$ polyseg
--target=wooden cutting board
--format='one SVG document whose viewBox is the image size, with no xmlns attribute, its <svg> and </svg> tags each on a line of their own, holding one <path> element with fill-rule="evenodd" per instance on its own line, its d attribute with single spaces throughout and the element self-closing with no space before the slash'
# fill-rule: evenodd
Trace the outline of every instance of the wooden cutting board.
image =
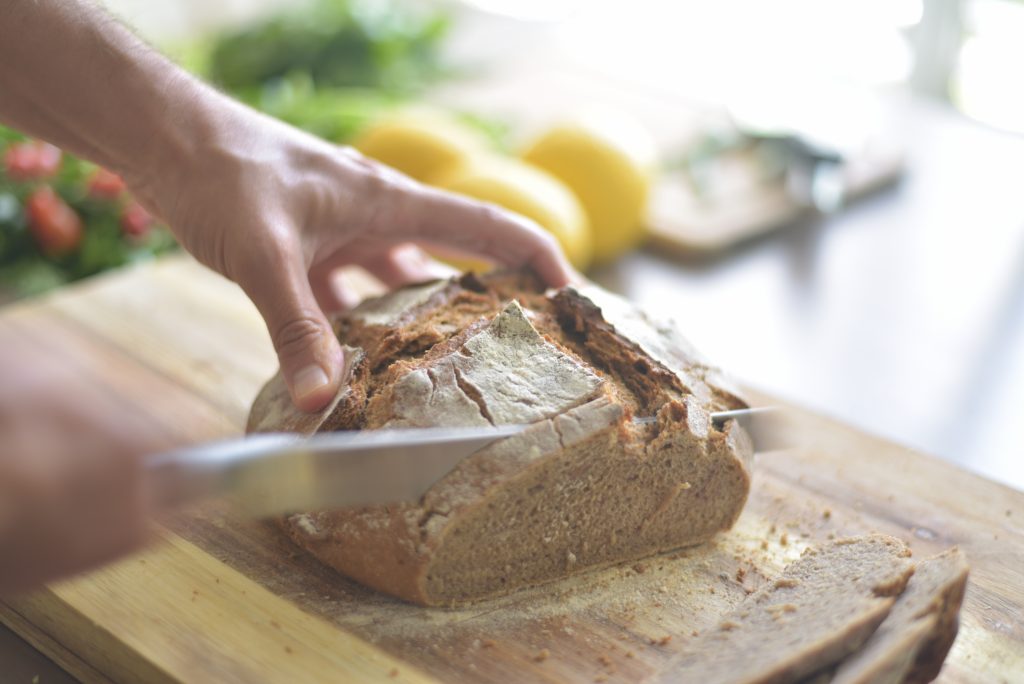
<svg viewBox="0 0 1024 684">
<path fill-rule="evenodd" d="M 143 552 L 81 578 L 64 582 L 0 605 L 1 620 L 86 682 L 289 682 L 342 681 L 549 682 L 636 681 L 657 671 L 698 631 L 714 626 L 719 615 L 809 545 L 839 536 L 878 530 L 906 539 L 920 557 L 959 543 L 973 568 L 958 638 L 941 678 L 949 682 L 1012 682 L 1024 679 L 1024 495 L 820 416 L 804 413 L 807 444 L 798 451 L 759 456 L 752 498 L 736 529 L 705 546 L 603 571 L 459 610 L 421 609 L 382 597 L 346 581 L 297 550 L 272 524 L 235 519 L 216 505 L 206 505 L 163 522 L 159 542 Z M 169 439 L 195 441 L 239 434 L 254 394 L 276 365 L 261 321 L 237 288 L 182 257 L 97 279 L 48 298 L 10 307 L 0 313 L 0 339 L 11 335 L 29 339 L 40 358 L 62 358 L 103 388 L 116 410 L 133 413 Z"/>
</svg>

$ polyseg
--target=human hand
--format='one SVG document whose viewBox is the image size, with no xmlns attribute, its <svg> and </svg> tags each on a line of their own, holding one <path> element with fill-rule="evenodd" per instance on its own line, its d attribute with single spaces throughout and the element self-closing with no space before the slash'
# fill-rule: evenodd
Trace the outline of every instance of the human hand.
<svg viewBox="0 0 1024 684">
<path fill-rule="evenodd" d="M 169 446 L 160 442 L 134 417 L 115 407 L 111 399 L 59 361 L 35 356 L 30 346 L 13 344 L 6 338 L 0 341 L 0 373 L 4 379 L 0 386 L 0 547 L 4 553 L 0 568 L 0 596 L 11 594 L 92 567 L 140 546 L 147 536 L 147 520 L 151 514 L 141 459 L 142 455 Z"/>
<path fill-rule="evenodd" d="M 438 276 L 435 268 L 411 243 L 478 255 L 509 266 L 529 265 L 552 287 L 567 284 L 573 273 L 553 238 L 528 220 L 498 208 L 429 188 L 348 148 L 332 145 L 221 97 L 203 111 L 203 127 L 189 132 L 196 143 L 171 151 L 149 167 L 161 172 L 148 178 L 125 178 L 129 186 L 148 208 L 168 224 L 184 246 L 202 262 L 238 283 L 255 303 L 266 322 L 293 400 L 300 409 L 314 411 L 326 404 L 339 388 L 343 353 L 324 314 L 353 306 L 356 298 L 333 278 L 339 266 L 361 265 L 390 288 Z"/>
</svg>

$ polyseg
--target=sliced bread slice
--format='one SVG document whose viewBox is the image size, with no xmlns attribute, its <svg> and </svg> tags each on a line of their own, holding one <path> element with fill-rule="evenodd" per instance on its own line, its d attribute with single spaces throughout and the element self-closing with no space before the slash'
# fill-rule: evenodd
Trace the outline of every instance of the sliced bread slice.
<svg viewBox="0 0 1024 684">
<path fill-rule="evenodd" d="M 831 681 L 835 684 L 914 684 L 930 681 L 936 677 L 955 638 L 958 626 L 958 615 L 965 591 L 969 569 L 964 554 L 956 547 L 918 564 L 905 592 L 899 597 L 887 618 L 861 649 L 842 662 Z"/>
<path fill-rule="evenodd" d="M 896 598 L 904 589 L 913 571 L 909 548 L 900 541 L 880 534 L 834 541 L 818 549 L 809 549 L 774 581 L 750 595 L 722 619 L 718 629 L 700 634 L 662 673 L 659 682 L 699 682 L 703 684 L 777 684 L 797 681 L 843 659 L 860 648 L 887 616 Z"/>
</svg>

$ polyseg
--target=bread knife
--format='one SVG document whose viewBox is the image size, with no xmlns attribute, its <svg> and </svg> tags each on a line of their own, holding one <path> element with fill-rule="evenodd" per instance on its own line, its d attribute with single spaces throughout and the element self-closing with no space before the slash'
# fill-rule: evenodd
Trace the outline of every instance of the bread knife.
<svg viewBox="0 0 1024 684">
<path fill-rule="evenodd" d="M 466 457 L 498 440 L 519 433 L 525 425 L 506 425 L 480 428 L 435 428 L 328 432 L 306 437 L 292 433 L 261 433 L 244 438 L 208 443 L 155 455 L 146 461 L 147 481 L 155 507 L 161 511 L 206 498 L 227 497 L 243 512 L 257 518 L 289 512 L 360 506 L 417 500 L 434 484 Z M 712 423 L 721 426 L 734 419 L 749 433 L 757 452 L 788 447 L 788 432 L 781 409 L 763 407 L 711 413 Z M 655 422 L 656 417 L 636 418 L 637 423 Z"/>
<path fill-rule="evenodd" d="M 519 433 L 525 425 L 507 425 L 481 428 L 434 428 L 328 432 L 306 437 L 292 433 L 262 433 L 243 438 L 209 443 L 154 455 L 146 461 L 147 484 L 157 511 L 164 511 L 204 498 L 225 497 L 244 513 L 256 517 L 293 512 L 418 500 L 436 482 L 466 457 L 500 439 Z"/>
</svg>

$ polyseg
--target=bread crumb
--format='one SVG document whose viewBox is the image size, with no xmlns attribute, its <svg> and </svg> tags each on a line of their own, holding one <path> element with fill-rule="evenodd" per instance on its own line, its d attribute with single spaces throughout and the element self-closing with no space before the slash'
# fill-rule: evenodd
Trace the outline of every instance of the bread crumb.
<svg viewBox="0 0 1024 684">
<path fill-rule="evenodd" d="M 823 510 L 822 514 L 823 518 L 827 520 L 831 518 L 832 513 L 830 509 L 827 508 Z"/>
<path fill-rule="evenodd" d="M 799 581 L 794 578 L 778 578 L 774 583 L 774 588 L 780 589 L 783 588 L 793 588 L 799 586 Z"/>
<path fill-rule="evenodd" d="M 293 650 L 290 646 L 286 645 L 284 647 L 284 651 L 289 654 L 293 654 Z"/>
<path fill-rule="evenodd" d="M 603 666 L 608 667 L 612 666 L 612 661 L 606 654 L 602 654 L 598 656 L 598 660 Z"/>
<path fill-rule="evenodd" d="M 740 624 L 730 620 L 726 620 L 719 624 L 719 629 L 723 631 L 730 631 L 739 628 Z"/>
<path fill-rule="evenodd" d="M 710 594 L 714 594 L 716 593 L 714 588 L 713 586 L 708 588 L 710 589 L 708 590 Z"/>
<path fill-rule="evenodd" d="M 735 575 L 736 581 L 742 583 L 746 575 L 746 570 L 742 567 L 738 567 Z"/>
<path fill-rule="evenodd" d="M 625 654 L 626 659 L 627 658 L 634 658 L 635 656 L 634 652 L 630 650 L 627 650 Z"/>
<path fill-rule="evenodd" d="M 398 677 L 400 673 L 397 667 L 390 669 L 388 676 L 391 678 L 396 678 Z"/>
<path fill-rule="evenodd" d="M 546 648 L 542 648 L 535 656 L 534 654 L 533 660 L 536 662 L 543 662 L 547 660 L 550 656 L 550 651 Z"/>
<path fill-rule="evenodd" d="M 570 551 L 566 551 L 566 560 L 569 565 L 575 565 L 577 562 L 577 558 L 575 554 Z"/>
<path fill-rule="evenodd" d="M 787 603 L 783 604 L 777 604 L 766 607 L 767 612 L 773 613 L 773 617 L 776 617 L 776 614 L 789 613 L 797 612 L 797 606 L 791 603 Z"/>
<path fill-rule="evenodd" d="M 779 541 L 780 545 L 785 546 L 787 546 L 789 542 L 788 536 L 789 535 L 785 532 L 781 534 Z"/>
<path fill-rule="evenodd" d="M 651 645 L 655 645 L 664 646 L 668 644 L 672 639 L 672 635 L 669 634 L 659 638 L 652 638 L 650 641 Z"/>
<path fill-rule="evenodd" d="M 762 550 L 768 550 L 768 544 L 767 540 L 762 540 L 760 545 Z"/>
<path fill-rule="evenodd" d="M 603 673 L 602 673 L 597 675 L 596 675 L 593 681 L 598 683 L 607 681 L 609 676 Z"/>
<path fill-rule="evenodd" d="M 636 563 L 632 565 L 632 569 L 638 574 L 644 574 L 647 568 L 647 566 L 641 563 Z"/>
<path fill-rule="evenodd" d="M 483 648 L 491 648 L 495 646 L 496 646 L 496 642 L 494 640 L 490 639 L 486 639 L 482 641 L 482 644 Z"/>
<path fill-rule="evenodd" d="M 698 637 L 700 633 L 698 630 L 694 630 L 691 632 L 691 636 L 696 637 Z"/>
<path fill-rule="evenodd" d="M 773 534 L 775 534 L 777 530 L 777 526 L 774 524 L 772 524 L 769 530 L 769 534 L 775 535 Z"/>
</svg>

